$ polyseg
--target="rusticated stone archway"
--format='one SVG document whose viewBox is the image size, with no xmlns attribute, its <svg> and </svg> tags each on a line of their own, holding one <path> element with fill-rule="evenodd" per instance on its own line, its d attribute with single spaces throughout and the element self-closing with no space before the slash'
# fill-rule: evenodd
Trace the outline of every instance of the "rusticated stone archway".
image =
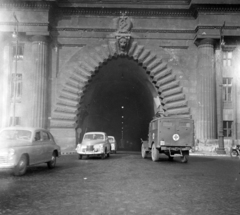
<svg viewBox="0 0 240 215">
<path fill-rule="evenodd" d="M 80 50 L 71 57 L 62 71 L 59 80 L 58 96 L 54 105 L 54 109 L 52 113 L 50 128 L 55 137 L 60 145 L 64 145 L 64 149 L 68 150 L 74 146 L 75 146 L 75 133 L 82 97 L 91 77 L 100 66 L 105 62 L 112 59 L 114 57 L 118 57 L 119 53 L 118 46 L 116 41 L 111 41 L 108 43 L 93 47 L 85 47 Z M 172 69 L 160 58 L 150 50 L 134 41 L 130 45 L 127 55 L 134 60 L 145 69 L 157 91 L 161 100 L 164 112 L 164 116 L 169 116 L 190 117 L 190 109 L 188 106 L 187 101 L 183 92 L 183 87 L 180 86 L 180 82 L 172 72 Z"/>
</svg>

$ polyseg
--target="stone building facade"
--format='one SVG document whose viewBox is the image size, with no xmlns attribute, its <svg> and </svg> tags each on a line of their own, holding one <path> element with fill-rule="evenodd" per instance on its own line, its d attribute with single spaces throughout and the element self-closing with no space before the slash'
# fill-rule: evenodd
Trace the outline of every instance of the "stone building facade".
<svg viewBox="0 0 240 215">
<path fill-rule="evenodd" d="M 0 128 L 13 125 L 44 127 L 50 130 L 63 151 L 72 151 L 85 131 L 101 130 L 117 137 L 119 148 L 127 150 L 140 150 L 140 138 L 147 139 L 148 122 L 160 111 L 164 116 L 191 117 L 195 122 L 195 148 L 199 150 L 205 147 L 209 150 L 215 150 L 222 147 L 218 142 L 219 137 L 224 136 L 224 146 L 227 152 L 230 145 L 239 141 L 240 105 L 239 93 L 240 72 L 240 30 L 240 4 L 238 0 L 225 1 L 217 0 L 154 0 L 150 1 L 144 0 L 88 0 L 14 0 L 4 1 L 0 0 L 0 88 L 1 92 L 0 121 Z"/>
</svg>

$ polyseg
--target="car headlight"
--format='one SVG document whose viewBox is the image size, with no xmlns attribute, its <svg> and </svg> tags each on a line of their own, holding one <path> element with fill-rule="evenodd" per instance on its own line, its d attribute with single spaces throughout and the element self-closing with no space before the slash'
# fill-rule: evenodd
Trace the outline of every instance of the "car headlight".
<svg viewBox="0 0 240 215">
<path fill-rule="evenodd" d="M 13 156 L 15 154 L 15 150 L 12 148 L 11 147 L 8 151 L 8 155 L 11 156 Z"/>
<path fill-rule="evenodd" d="M 86 148 L 86 146 L 81 145 L 83 144 L 78 144 L 76 148 L 76 150 L 80 150 L 84 148 Z"/>
</svg>

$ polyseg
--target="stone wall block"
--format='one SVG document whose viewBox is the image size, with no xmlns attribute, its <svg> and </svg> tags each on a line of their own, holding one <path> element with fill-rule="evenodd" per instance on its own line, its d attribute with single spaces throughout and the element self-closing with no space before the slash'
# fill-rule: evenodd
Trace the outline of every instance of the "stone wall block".
<svg viewBox="0 0 240 215">
<path fill-rule="evenodd" d="M 161 101 L 165 104 L 171 102 L 179 101 L 180 100 L 184 100 L 185 99 L 185 95 L 183 94 L 178 94 L 176 95 L 170 96 L 166 98 L 165 98 Z"/>
<path fill-rule="evenodd" d="M 162 64 L 162 59 L 160 58 L 156 58 L 155 60 L 150 63 L 147 67 L 147 70 L 151 72 L 153 69 L 157 67 L 161 64 Z"/>
<path fill-rule="evenodd" d="M 183 87 L 175 87 L 177 88 L 173 88 L 168 90 L 161 93 L 161 96 L 165 97 L 176 94 L 181 93 L 182 93 Z"/>
<path fill-rule="evenodd" d="M 176 75 L 172 75 L 174 74 L 170 75 L 164 77 L 157 81 L 156 85 L 159 86 L 163 85 L 167 83 L 175 80 L 176 79 Z"/>
<path fill-rule="evenodd" d="M 151 70 L 150 74 L 151 76 L 155 76 L 163 71 L 161 70 L 165 70 L 167 67 L 167 63 L 163 62 L 162 63 L 157 66 L 157 67 L 152 70 Z"/>
<path fill-rule="evenodd" d="M 133 57 L 133 55 L 135 51 L 135 49 L 136 49 L 138 45 L 136 41 L 133 41 L 130 46 L 128 53 L 129 56 L 132 57 Z"/>
<path fill-rule="evenodd" d="M 146 59 L 144 59 L 143 63 L 143 67 L 144 67 L 148 70 L 146 71 L 150 71 L 148 69 L 148 67 L 151 63 L 152 62 L 155 60 L 156 60 L 157 57 L 156 54 L 152 54 L 154 53 L 150 54 Z"/>
<path fill-rule="evenodd" d="M 180 101 L 168 103 L 163 106 L 164 111 L 165 110 L 177 108 L 185 106 L 187 106 L 188 102 L 185 100 L 181 101 Z"/>
<path fill-rule="evenodd" d="M 101 45 L 103 46 L 99 46 L 95 47 L 96 53 L 100 56 L 101 56 L 103 62 L 106 62 L 111 56 L 109 52 L 108 46 L 106 45 Z"/>
<path fill-rule="evenodd" d="M 117 42 L 115 41 L 110 41 L 108 46 L 109 48 L 109 50 L 111 57 L 117 57 L 118 55 L 118 51 Z"/>
<path fill-rule="evenodd" d="M 135 50 L 133 54 L 133 58 L 136 60 L 138 60 L 139 56 L 140 56 L 144 49 L 144 46 L 138 45 Z"/>
<path fill-rule="evenodd" d="M 161 79 L 166 76 L 171 74 L 172 70 L 171 68 L 168 68 L 163 70 L 161 71 L 160 69 L 157 74 L 156 72 L 156 75 L 153 77 L 154 81 L 157 81 Z"/>
<path fill-rule="evenodd" d="M 150 50 L 144 49 L 144 50 L 139 57 L 138 60 L 139 63 L 143 63 L 144 60 L 151 54 Z"/>
</svg>

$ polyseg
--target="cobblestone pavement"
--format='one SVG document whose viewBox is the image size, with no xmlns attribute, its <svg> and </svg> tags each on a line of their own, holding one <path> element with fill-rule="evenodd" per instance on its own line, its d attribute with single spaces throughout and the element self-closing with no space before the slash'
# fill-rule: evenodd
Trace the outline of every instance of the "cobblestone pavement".
<svg viewBox="0 0 240 215">
<path fill-rule="evenodd" d="M 142 159 L 140 154 L 115 154 L 104 160 L 97 158 L 78 160 L 76 155 L 66 155 L 59 158 L 56 168 L 52 170 L 48 170 L 46 165 L 41 165 L 29 168 L 27 174 L 21 177 L 14 177 L 8 172 L 0 172 L 0 214 L 21 215 L 107 215 L 129 215 L 133 214 L 144 215 L 240 215 L 240 160 L 227 157 L 223 157 L 191 156 L 188 164 L 181 163 L 177 158 L 173 161 L 168 161 L 167 157 L 162 156 L 159 162 L 152 162 L 150 158 L 146 159 Z"/>
</svg>

